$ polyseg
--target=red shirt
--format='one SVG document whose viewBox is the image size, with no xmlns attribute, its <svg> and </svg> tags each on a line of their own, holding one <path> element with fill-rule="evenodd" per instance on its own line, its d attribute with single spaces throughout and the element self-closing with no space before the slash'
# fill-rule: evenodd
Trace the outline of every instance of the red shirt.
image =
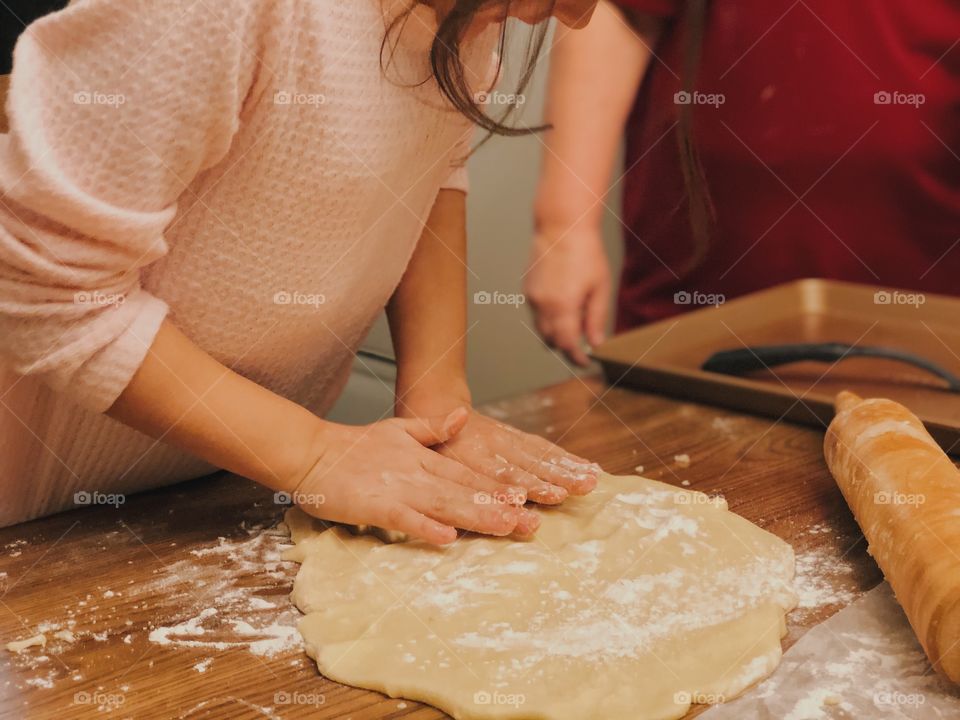
<svg viewBox="0 0 960 720">
<path fill-rule="evenodd" d="M 695 86 L 701 94 L 693 108 L 693 131 L 716 216 L 706 257 L 693 272 L 682 273 L 694 252 L 674 129 L 683 53 L 682 0 L 619 0 L 624 7 L 666 17 L 666 25 L 628 123 L 623 205 L 626 245 L 617 323 L 620 330 L 692 307 L 674 302 L 674 294 L 682 291 L 735 296 L 794 279 L 814 276 L 957 295 L 960 289 L 960 3 L 943 0 L 719 0 L 709 3 L 700 72 Z"/>
</svg>

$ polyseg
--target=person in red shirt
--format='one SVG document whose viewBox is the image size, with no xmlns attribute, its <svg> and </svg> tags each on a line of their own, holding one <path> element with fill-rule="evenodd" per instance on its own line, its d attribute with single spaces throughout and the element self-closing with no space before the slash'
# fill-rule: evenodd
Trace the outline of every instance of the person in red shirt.
<svg viewBox="0 0 960 720">
<path fill-rule="evenodd" d="M 620 0 L 618 5 L 603 1 L 585 31 L 558 33 L 554 43 L 548 93 L 546 149 L 535 209 L 537 231 L 525 288 L 544 339 L 580 364 L 587 363 L 581 339 L 595 345 L 602 340 L 610 294 L 610 272 L 601 241 L 600 226 L 620 137 L 626 136 L 621 219 L 625 237 L 625 255 L 617 303 L 616 328 L 622 330 L 694 308 L 699 301 L 726 299 L 801 277 L 821 277 L 937 293 L 956 294 L 960 272 L 960 5 L 939 0 L 890 0 L 886 2 L 837 2 L 833 0 Z"/>
</svg>

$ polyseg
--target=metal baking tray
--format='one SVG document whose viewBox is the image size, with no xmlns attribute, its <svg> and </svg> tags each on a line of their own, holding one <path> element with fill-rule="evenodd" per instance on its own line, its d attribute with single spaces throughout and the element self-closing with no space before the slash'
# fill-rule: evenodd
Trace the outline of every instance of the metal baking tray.
<svg viewBox="0 0 960 720">
<path fill-rule="evenodd" d="M 593 350 L 593 357 L 601 363 L 607 382 L 784 420 L 825 428 L 833 415 L 832 397 L 844 388 L 866 397 L 889 397 L 907 406 L 923 420 L 931 434 L 947 452 L 960 452 L 960 394 L 948 391 L 944 381 L 915 367 L 887 359 L 854 357 L 830 365 L 814 362 L 799 362 L 734 377 L 700 370 L 702 363 L 715 352 L 761 345 L 834 342 L 896 348 L 917 354 L 956 374 L 960 374 L 960 298 L 819 279 L 806 279 L 773 287 L 714 307 L 707 307 L 617 335 Z"/>
</svg>

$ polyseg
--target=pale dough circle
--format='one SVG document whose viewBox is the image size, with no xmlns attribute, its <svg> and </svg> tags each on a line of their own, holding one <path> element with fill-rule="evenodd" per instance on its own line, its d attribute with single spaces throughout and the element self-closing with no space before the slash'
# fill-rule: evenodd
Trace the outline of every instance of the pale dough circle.
<svg viewBox="0 0 960 720">
<path fill-rule="evenodd" d="M 339 528 L 323 532 L 323 525 L 294 508 L 286 514 L 294 545 L 285 556 L 302 563 L 291 598 L 305 615 L 300 625 L 307 653 L 316 660 L 320 672 L 335 681 L 432 704 L 459 719 L 514 718 L 634 720 L 682 717 L 693 702 L 716 702 L 731 698 L 773 671 L 780 659 L 785 613 L 794 607 L 792 549 L 788 544 L 727 510 L 725 501 L 644 478 L 603 474 L 597 489 L 586 497 L 569 498 L 561 507 L 541 509 L 542 524 L 534 540 L 523 542 L 470 535 L 443 549 L 416 542 L 389 544 Z"/>
</svg>

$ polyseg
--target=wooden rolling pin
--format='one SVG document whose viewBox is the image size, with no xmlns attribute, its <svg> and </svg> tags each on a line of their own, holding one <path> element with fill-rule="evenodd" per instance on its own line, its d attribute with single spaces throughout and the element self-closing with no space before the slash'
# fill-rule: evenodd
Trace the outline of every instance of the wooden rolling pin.
<svg viewBox="0 0 960 720">
<path fill-rule="evenodd" d="M 960 472 L 930 436 L 919 419 L 899 403 L 885 399 L 863 399 L 849 392 L 840 392 L 835 401 L 837 412 L 827 431 L 824 446 L 826 462 L 869 543 L 868 550 L 883 571 L 925 651 L 937 671 L 954 682 L 960 682 Z"/>
</svg>

